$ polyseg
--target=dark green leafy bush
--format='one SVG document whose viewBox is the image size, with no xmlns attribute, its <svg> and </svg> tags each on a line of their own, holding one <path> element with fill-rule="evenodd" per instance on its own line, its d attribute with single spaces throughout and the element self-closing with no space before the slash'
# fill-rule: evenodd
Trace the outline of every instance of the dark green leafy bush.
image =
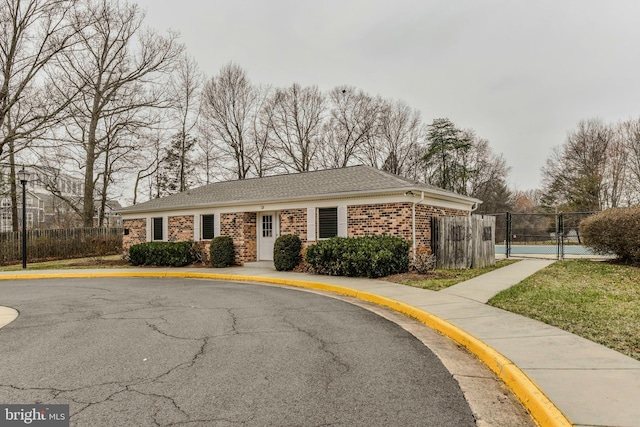
<svg viewBox="0 0 640 427">
<path fill-rule="evenodd" d="M 279 271 L 288 271 L 292 270 L 299 265 L 302 259 L 301 253 L 302 245 L 300 238 L 296 235 L 286 234 L 278 237 L 275 242 L 273 255 L 275 268 Z"/>
<path fill-rule="evenodd" d="M 235 252 L 232 238 L 228 236 L 219 236 L 211 240 L 210 249 L 210 258 L 212 266 L 218 268 L 226 267 L 234 264 L 235 260 Z"/>
<path fill-rule="evenodd" d="M 640 207 L 631 207 L 627 208 L 615 208 L 607 210 L 589 217 L 582 221 L 579 227 L 580 232 L 583 237 L 584 244 L 595 252 L 601 254 L 614 254 L 621 260 L 627 262 L 640 262 Z"/>
<path fill-rule="evenodd" d="M 134 265 L 171 266 L 176 267 L 185 266 L 195 261 L 194 242 L 150 242 L 141 244 L 134 245 L 129 248 L 129 262 Z"/>
<path fill-rule="evenodd" d="M 338 237 L 321 241 L 307 248 L 305 254 L 305 260 L 314 272 L 321 274 L 360 277 L 364 276 L 372 278 L 381 277 L 408 271 L 409 265 L 409 253 L 410 243 L 399 237 L 385 236 L 368 236 L 356 238 L 344 238 Z"/>
<path fill-rule="evenodd" d="M 133 265 L 137 266 L 141 265 L 145 265 L 147 261 L 148 247 L 148 243 L 139 244 L 133 245 L 129 248 L 128 255 L 128 261 Z"/>
</svg>

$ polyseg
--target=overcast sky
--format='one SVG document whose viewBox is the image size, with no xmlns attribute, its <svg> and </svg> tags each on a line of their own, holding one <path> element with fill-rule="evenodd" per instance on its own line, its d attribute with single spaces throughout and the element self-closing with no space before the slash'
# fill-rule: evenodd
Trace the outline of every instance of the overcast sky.
<svg viewBox="0 0 640 427">
<path fill-rule="evenodd" d="M 194 57 L 205 75 L 214 76 L 224 64 L 232 61 L 244 68 L 254 83 L 285 87 L 295 82 L 305 85 L 317 85 L 324 91 L 345 83 L 389 99 L 402 99 L 421 112 L 424 121 L 429 124 L 434 118 L 447 117 L 461 128 L 473 128 L 479 136 L 489 140 L 495 152 L 503 153 L 512 169 L 508 183 L 519 190 L 540 186 L 541 168 L 553 146 L 561 144 L 580 119 L 597 117 L 611 122 L 640 116 L 640 1 L 572 0 L 485 1 L 475 0 L 438 1 L 426 0 L 250 0 L 136 0 L 147 13 L 147 24 L 159 30 L 173 29 L 179 31 L 189 54 Z"/>
</svg>

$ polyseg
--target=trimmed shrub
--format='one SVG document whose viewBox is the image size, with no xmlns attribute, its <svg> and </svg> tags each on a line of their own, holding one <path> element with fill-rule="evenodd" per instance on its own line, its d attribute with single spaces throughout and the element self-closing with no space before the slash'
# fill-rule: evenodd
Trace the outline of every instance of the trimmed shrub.
<svg viewBox="0 0 640 427">
<path fill-rule="evenodd" d="M 129 262 L 134 265 L 170 266 L 179 267 L 191 264 L 194 260 L 194 254 L 192 249 L 194 242 L 150 242 L 131 246 L 129 250 Z"/>
<path fill-rule="evenodd" d="M 129 248 L 128 255 L 128 260 L 133 266 L 145 265 L 147 260 L 148 247 L 148 243 L 139 244 L 133 245 Z"/>
<path fill-rule="evenodd" d="M 364 276 L 372 278 L 407 272 L 409 267 L 409 253 L 410 243 L 399 237 L 385 236 L 367 236 L 355 238 L 345 238 L 337 237 L 322 241 L 307 248 L 305 254 L 305 261 L 311 267 L 313 271 L 319 274 L 360 277 Z"/>
<path fill-rule="evenodd" d="M 640 207 L 630 207 L 628 208 L 615 208 L 607 210 L 584 219 L 580 224 L 579 229 L 582 236 L 584 245 L 588 247 L 598 254 L 614 254 L 621 260 L 627 262 L 640 262 Z"/>
<path fill-rule="evenodd" d="M 290 234 L 278 236 L 275 242 L 273 255 L 274 259 L 274 265 L 277 271 L 288 271 L 292 270 L 298 266 L 302 259 L 301 253 L 302 245 L 300 238 L 298 236 Z"/>
<path fill-rule="evenodd" d="M 235 260 L 235 252 L 232 238 L 228 236 L 219 236 L 211 240 L 210 249 L 210 258 L 212 266 L 216 268 L 223 268 L 234 264 Z"/>
</svg>

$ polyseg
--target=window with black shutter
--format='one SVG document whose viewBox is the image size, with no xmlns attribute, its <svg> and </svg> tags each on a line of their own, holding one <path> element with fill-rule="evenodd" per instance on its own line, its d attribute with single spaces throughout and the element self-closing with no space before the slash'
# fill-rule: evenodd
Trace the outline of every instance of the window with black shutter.
<svg viewBox="0 0 640 427">
<path fill-rule="evenodd" d="M 318 236 L 320 239 L 336 237 L 338 233 L 338 221 L 337 208 L 318 208 Z"/>
<path fill-rule="evenodd" d="M 153 231 L 152 229 L 153 235 L 153 240 L 156 241 L 162 241 L 163 239 L 163 218 L 161 217 L 156 217 L 158 218 L 153 218 Z"/>
<path fill-rule="evenodd" d="M 212 214 L 210 215 L 202 215 L 202 240 L 209 240 L 214 238 L 214 215 Z"/>
</svg>

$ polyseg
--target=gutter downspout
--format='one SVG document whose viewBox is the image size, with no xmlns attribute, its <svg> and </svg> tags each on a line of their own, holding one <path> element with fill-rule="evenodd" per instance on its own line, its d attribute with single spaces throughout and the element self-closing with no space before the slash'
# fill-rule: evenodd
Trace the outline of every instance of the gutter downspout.
<svg viewBox="0 0 640 427">
<path fill-rule="evenodd" d="M 412 242 L 413 262 L 415 266 L 417 256 L 416 239 L 416 205 L 424 201 L 424 190 L 421 193 L 421 198 L 418 202 L 414 201 L 412 207 Z"/>
</svg>

